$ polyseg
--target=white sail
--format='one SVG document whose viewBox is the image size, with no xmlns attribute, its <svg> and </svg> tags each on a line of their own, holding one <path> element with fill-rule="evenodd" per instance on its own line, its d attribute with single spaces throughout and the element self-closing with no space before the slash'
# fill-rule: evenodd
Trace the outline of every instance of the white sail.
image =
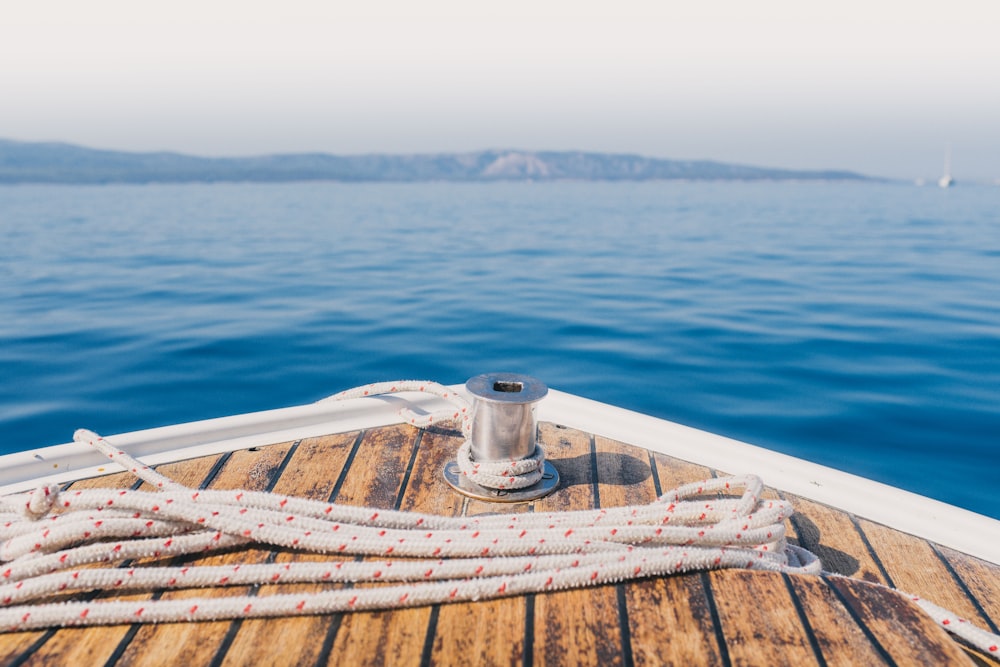
<svg viewBox="0 0 1000 667">
<path fill-rule="evenodd" d="M 941 188 L 948 188 L 954 185 L 954 180 L 951 174 L 951 144 L 949 143 L 946 148 L 943 176 L 939 179 L 938 184 Z"/>
</svg>

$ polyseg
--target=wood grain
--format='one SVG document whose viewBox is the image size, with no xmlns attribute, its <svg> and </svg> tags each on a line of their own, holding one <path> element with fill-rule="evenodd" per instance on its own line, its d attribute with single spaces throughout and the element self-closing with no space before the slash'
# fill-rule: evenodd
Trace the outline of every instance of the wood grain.
<svg viewBox="0 0 1000 667">
<path fill-rule="evenodd" d="M 626 610 L 629 637 L 630 661 L 637 665 L 660 665 L 668 654 L 674 664 L 723 664 L 704 586 L 699 575 L 681 575 L 643 580 L 627 585 L 619 585 Z M 658 497 L 657 481 L 662 486 L 666 481 L 665 491 L 691 481 L 710 477 L 710 470 L 700 466 L 686 465 L 659 454 L 652 458 L 634 447 L 598 436 L 595 440 L 598 461 L 599 493 L 601 505 L 607 507 L 650 503 Z"/>
<path fill-rule="evenodd" d="M 386 612 L 341 615 L 332 647 L 331 662 L 352 665 L 411 664 L 422 654 L 431 612 L 429 607 Z M 367 432 L 359 453 L 359 457 L 348 473 L 339 497 L 341 502 L 383 509 L 400 508 L 404 490 L 403 483 L 417 444 L 418 430 L 407 426 L 397 426 Z"/>
<path fill-rule="evenodd" d="M 598 587 L 535 596 L 533 661 L 535 665 L 563 664 L 584 665 L 623 665 L 621 645 L 622 639 L 618 618 L 617 596 L 613 586 Z M 584 432 L 542 424 L 540 432 L 550 460 L 560 473 L 561 491 L 535 502 L 535 512 L 543 512 L 594 508 L 596 484 L 595 471 L 596 451 L 592 450 L 592 437 Z"/>
<path fill-rule="evenodd" d="M 329 615 L 271 619 L 249 619 L 235 624 L 235 635 L 222 660 L 222 665 L 273 664 L 316 664 L 322 650 L 322 640 L 330 629 L 332 619 Z M 305 440 L 300 443 L 282 475 L 281 492 L 315 500 L 332 501 L 331 495 L 359 434 L 350 433 Z M 257 594 L 262 597 L 277 593 L 306 592 L 321 590 L 321 585 L 262 586 Z M 280 552 L 275 557 L 275 562 L 302 561 L 321 561 L 327 558 L 321 555 Z"/>
<path fill-rule="evenodd" d="M 782 575 L 768 572 L 728 571 L 650 579 L 589 589 L 387 612 L 153 626 L 127 626 L 18 633 L 0 636 L 0 664 L 182 664 L 186 665 L 313 664 L 598 664 L 602 665 L 721 664 L 970 664 L 968 655 L 909 601 L 859 580 Z M 716 474 L 710 469 L 561 426 L 543 422 L 538 433 L 562 479 L 555 494 L 531 503 L 501 505 L 466 499 L 442 483 L 441 470 L 462 441 L 455 431 L 394 426 L 233 452 L 221 467 L 212 456 L 159 468 L 187 486 L 200 486 L 214 472 L 210 488 L 253 488 L 349 504 L 469 516 L 485 513 L 543 512 L 651 502 L 659 492 Z M 820 556 L 829 570 L 874 582 L 889 582 L 951 608 L 982 626 L 995 629 L 1000 612 L 1000 567 L 801 498 L 785 495 L 798 512 L 788 524 L 791 537 Z M 191 561 L 209 563 L 315 560 L 325 557 L 266 549 L 241 549 Z M 208 595 L 257 594 L 319 589 L 315 584 L 209 591 Z M 77 482 L 77 486 L 129 487 L 138 480 L 126 473 Z M 203 596 L 206 591 L 134 593 L 133 598 Z"/>
<path fill-rule="evenodd" d="M 121 665 L 152 665 L 175 664 L 202 665 L 211 663 L 230 626 L 229 620 L 199 623 L 179 623 L 156 625 L 144 625 L 139 628 L 117 663 Z M 211 489 L 243 489 L 261 491 L 271 488 L 292 443 L 284 443 L 257 449 L 234 452 L 210 485 Z M 193 558 L 186 561 L 198 565 L 218 565 L 264 562 L 269 552 L 263 549 L 246 548 L 212 556 Z M 165 591 L 161 599 L 186 599 L 194 597 L 217 597 L 247 594 L 246 586 L 223 589 Z"/>
<path fill-rule="evenodd" d="M 816 639 L 820 653 L 827 665 L 849 667 L 857 665 L 870 665 L 887 664 L 884 656 L 868 639 L 861 628 L 827 583 L 819 577 L 800 575 L 789 575 L 789 582 L 808 619 L 809 627 Z"/>
<path fill-rule="evenodd" d="M 876 587 L 868 582 L 838 577 L 830 577 L 827 581 L 839 594 L 854 616 L 867 630 L 892 661 L 901 665 L 925 665 L 929 666 L 952 665 L 972 665 L 971 660 L 948 635 L 914 604 L 898 594 Z"/>
<path fill-rule="evenodd" d="M 795 510 L 790 522 L 795 526 L 798 544 L 811 551 L 819 557 L 826 571 L 879 583 L 887 583 L 862 536 L 856 528 L 852 517 L 848 514 L 825 505 L 787 494 L 782 494 L 793 506 Z"/>
<path fill-rule="evenodd" d="M 988 622 L 979 609 L 975 606 L 927 541 L 869 521 L 859 520 L 859 525 L 878 555 L 895 588 L 923 597 L 981 626 Z"/>
<path fill-rule="evenodd" d="M 89 628 L 64 628 L 57 631 L 43 644 L 35 650 L 24 664 L 86 665 L 104 663 L 114 654 L 121 642 L 129 636 L 131 626 L 123 625 Z M 211 456 L 177 463 L 165 464 L 155 469 L 182 484 L 197 487 L 206 479 L 219 457 Z M 129 488 L 135 486 L 139 480 L 133 473 L 125 472 L 78 481 L 69 488 L 76 490 L 88 488 Z M 150 593 L 138 593 L 129 595 L 103 594 L 96 597 L 129 600 L 149 599 Z M 142 484 L 142 490 L 151 490 L 150 485 Z"/>
<path fill-rule="evenodd" d="M 992 632 L 1000 634 L 1000 575 L 997 567 L 982 560 L 954 550 L 938 546 L 938 550 L 946 559 L 981 609 L 983 614 L 987 619 L 987 626 Z"/>
<path fill-rule="evenodd" d="M 811 645 L 807 632 L 800 620 L 793 601 L 779 573 L 738 570 L 725 570 L 710 572 L 711 589 L 719 615 L 722 633 L 727 643 L 729 657 L 734 665 L 802 665 L 819 664 Z"/>
</svg>

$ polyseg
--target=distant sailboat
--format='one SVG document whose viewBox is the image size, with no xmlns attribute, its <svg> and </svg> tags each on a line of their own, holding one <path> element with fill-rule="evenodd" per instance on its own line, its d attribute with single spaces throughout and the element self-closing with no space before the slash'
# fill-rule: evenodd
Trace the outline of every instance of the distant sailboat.
<svg viewBox="0 0 1000 667">
<path fill-rule="evenodd" d="M 948 188 L 954 185 L 954 180 L 951 175 L 950 165 L 951 159 L 951 146 L 949 143 L 946 148 L 944 167 L 944 171 L 942 177 L 939 179 L 938 184 L 941 188 Z"/>
</svg>

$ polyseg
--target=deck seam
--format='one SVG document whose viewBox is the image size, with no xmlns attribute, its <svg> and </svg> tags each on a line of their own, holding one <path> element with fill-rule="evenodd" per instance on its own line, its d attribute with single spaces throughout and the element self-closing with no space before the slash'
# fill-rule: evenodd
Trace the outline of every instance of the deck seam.
<svg viewBox="0 0 1000 667">
<path fill-rule="evenodd" d="M 826 576 L 821 576 L 822 581 L 831 589 L 838 600 L 846 610 L 848 614 L 859 628 L 886 663 L 891 666 L 896 667 L 897 664 L 888 651 L 877 638 L 868 626 L 859 615 L 842 590 L 834 584 L 830 577 Z"/>
<path fill-rule="evenodd" d="M 731 667 L 732 663 L 728 651 L 728 644 L 722 626 L 721 618 L 715 600 L 709 575 L 707 571 L 700 571 L 699 576 L 702 583 L 702 587 L 705 594 L 707 605 L 712 622 L 714 633 L 719 650 L 720 658 L 724 667 Z"/>
<path fill-rule="evenodd" d="M 243 619 L 236 619 L 231 622 L 212 659 L 209 663 L 210 667 L 219 667 L 223 662 L 243 623 Z M 299 447 L 301 440 L 294 442 L 275 471 L 265 490 L 266 493 L 271 493 L 284 473 L 289 463 Z M 247 597 L 256 597 L 259 593 L 261 584 L 253 584 L 247 592 Z M 272 549 L 264 562 L 269 563 L 275 562 L 278 554 L 277 550 Z"/>
<path fill-rule="evenodd" d="M 663 495 L 662 487 L 658 472 L 658 469 L 655 458 L 655 454 L 651 450 L 647 450 L 648 458 L 656 497 L 659 498 Z"/>
<path fill-rule="evenodd" d="M 522 651 L 522 667 L 533 667 L 534 649 L 534 637 L 535 607 L 536 595 L 533 593 L 526 595 L 525 606 L 524 641 Z"/>
<path fill-rule="evenodd" d="M 432 665 L 433 651 L 441 605 L 435 604 L 431 606 L 421 653 L 420 665 Z M 409 459 L 403 475 L 394 505 L 394 510 L 400 510 L 408 487 L 425 431 L 421 428 L 414 437 Z"/>
<path fill-rule="evenodd" d="M 432 665 L 434 642 L 436 636 L 438 620 L 441 605 L 435 603 L 431 608 L 420 661 L 421 666 Z"/>
<path fill-rule="evenodd" d="M 397 511 L 401 509 L 403 499 L 407 489 L 415 463 L 424 432 L 421 428 L 414 437 L 410 457 L 407 464 L 394 505 L 393 509 Z"/>
<path fill-rule="evenodd" d="M 208 472 L 205 477 L 199 485 L 198 490 L 205 490 L 215 479 L 221 471 L 223 467 L 227 464 L 234 452 L 226 452 L 219 457 Z"/>
<path fill-rule="evenodd" d="M 782 572 L 781 575 L 791 599 L 812 650 L 817 661 L 821 667 L 827 667 L 827 663 L 825 659 L 817 638 L 800 599 L 792 583 L 791 578 L 786 572 Z"/>
<path fill-rule="evenodd" d="M 897 588 L 895 584 L 873 546 L 869 540 L 858 519 L 854 514 L 847 514 L 869 554 L 885 580 L 886 585 L 893 589 Z"/>
<path fill-rule="evenodd" d="M 142 627 L 140 623 L 133 623 L 123 636 L 112 653 L 104 663 L 104 667 L 113 667 L 122 657 Z M 221 454 L 198 485 L 198 490 L 204 490 L 209 486 L 232 456 L 232 451 Z M 160 600 L 164 592 L 164 588 L 151 593 L 150 600 Z M 171 564 L 177 564 L 184 556 L 178 556 L 171 560 Z M 143 484 L 141 479 L 134 484 L 132 488 L 137 490 Z M 154 466 L 155 471 L 161 466 Z"/>
<path fill-rule="evenodd" d="M 7 667 L 19 667 L 24 664 L 57 632 L 63 628 L 50 628 L 43 633 L 33 644 L 19 655 L 14 658 L 11 662 L 7 663 Z"/>
<path fill-rule="evenodd" d="M 631 642 L 631 632 L 630 628 L 625 584 L 621 583 L 615 585 L 616 591 L 616 601 L 618 609 L 619 623 L 619 629 L 621 637 L 622 653 L 623 663 L 624 667 L 634 667 L 634 659 Z"/>
<path fill-rule="evenodd" d="M 358 433 L 331 492 L 329 498 L 328 502 L 332 503 L 338 495 L 344 483 L 362 442 L 367 433 L 367 429 L 361 429 Z"/>
<path fill-rule="evenodd" d="M 325 636 L 315 663 L 317 666 L 329 664 L 331 654 L 344 617 L 343 613 L 330 614 L 330 625 Z M 340 492 L 366 433 L 368 429 L 361 429 L 358 433 L 336 481 L 326 501 L 331 504 L 335 502 Z M 346 584 L 344 588 L 349 588 L 353 584 Z"/>
<path fill-rule="evenodd" d="M 316 667 L 329 664 L 330 658 L 335 640 L 343 619 L 343 614 L 331 614 L 330 626 L 322 644 L 315 663 Z"/>
<path fill-rule="evenodd" d="M 523 641 L 522 650 L 521 667 L 533 667 L 534 661 L 534 647 L 535 599 L 536 597 L 534 593 L 530 593 L 525 596 L 525 607 Z M 530 501 L 527 506 L 526 513 L 535 513 L 535 501 Z M 536 426 L 536 442 L 541 442 L 541 428 Z M 465 515 L 468 505 L 468 498 L 466 497 L 463 507 L 463 515 Z"/>
<path fill-rule="evenodd" d="M 1000 634 L 1000 630 L 961 576 L 955 569 L 951 563 L 940 551 L 937 544 L 928 541 L 928 543 L 934 553 L 941 561 L 956 583 L 964 593 L 984 621 L 989 627 L 990 631 L 996 634 Z"/>
<path fill-rule="evenodd" d="M 594 509 L 600 509 L 600 497 L 597 460 L 596 441 L 594 434 L 588 434 L 589 438 L 589 463 L 591 475 L 591 484 L 594 503 Z"/>
<path fill-rule="evenodd" d="M 633 667 L 634 661 L 632 650 L 630 624 L 625 587 L 623 583 L 617 583 L 615 587 L 616 602 L 621 648 L 621 653 L 624 667 Z M 594 509 L 601 509 L 599 471 L 597 461 L 596 437 L 592 434 L 588 434 L 589 438 L 591 471 L 594 501 Z"/>
</svg>

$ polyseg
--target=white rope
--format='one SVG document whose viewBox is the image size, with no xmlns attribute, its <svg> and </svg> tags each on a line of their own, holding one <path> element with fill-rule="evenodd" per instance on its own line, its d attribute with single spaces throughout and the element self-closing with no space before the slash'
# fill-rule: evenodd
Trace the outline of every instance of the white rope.
<svg viewBox="0 0 1000 667">
<path fill-rule="evenodd" d="M 58 626 L 187 621 L 319 614 L 476 600 L 610 583 L 682 572 L 732 567 L 820 575 L 820 561 L 810 552 L 786 543 L 784 523 L 794 510 L 786 501 L 762 499 L 763 483 L 756 475 L 711 479 L 684 485 L 645 505 L 570 512 L 452 517 L 339 505 L 262 492 L 191 490 L 152 470 L 91 431 L 80 430 L 73 438 L 90 444 L 158 490 L 152 492 L 110 489 L 60 491 L 47 485 L 27 494 L 2 499 L 0 518 L 0 633 Z M 264 596 L 244 595 L 195 599 L 102 600 L 43 602 L 55 594 L 89 590 L 147 590 L 276 584 L 285 583 L 347 584 L 364 583 L 380 585 Z M 224 566 L 110 567 L 114 562 L 207 553 L 248 544 L 334 555 L 329 561 Z M 398 391 L 433 391 L 454 405 L 448 412 L 408 417 L 416 425 L 458 419 L 467 433 L 467 405 L 449 389 L 432 383 L 388 383 L 346 392 L 331 399 Z M 998 655 L 999 638 L 921 599 L 908 596 L 944 627 L 990 655 Z M 350 560 L 358 555 L 373 558 L 362 562 Z"/>
<path fill-rule="evenodd" d="M 791 509 L 785 502 L 759 500 L 763 482 L 754 477 L 715 479 L 680 487 L 648 505 L 572 512 L 503 515 L 462 518 L 344 506 L 261 492 L 192 490 L 175 483 L 131 458 L 95 433 L 80 430 L 75 438 L 89 443 L 160 490 L 153 492 L 105 489 L 60 492 L 53 486 L 7 500 L 1 522 L 0 628 L 9 631 L 52 626 L 215 619 L 377 609 L 486 598 L 591 585 L 693 570 L 732 567 L 818 573 L 820 563 L 808 553 L 785 545 L 783 523 Z M 198 600 L 94 601 L 30 604 L 53 594 L 79 590 L 124 590 L 303 582 L 324 583 L 386 582 L 380 587 L 330 590 L 310 594 L 224 597 Z M 159 558 L 213 551 L 248 543 L 351 557 L 366 555 L 379 560 L 208 567 L 92 567 L 126 559 Z M 738 497 L 716 498 L 717 493 L 743 492 Z"/>
</svg>

